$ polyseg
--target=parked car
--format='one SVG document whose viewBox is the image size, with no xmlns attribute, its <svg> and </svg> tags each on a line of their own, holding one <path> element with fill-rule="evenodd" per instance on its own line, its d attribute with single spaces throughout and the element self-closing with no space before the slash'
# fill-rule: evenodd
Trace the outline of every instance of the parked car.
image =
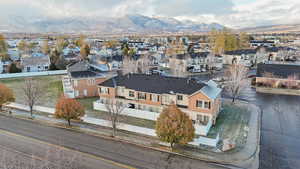
<svg viewBox="0 0 300 169">
<path fill-rule="evenodd" d="M 192 71 L 190 72 L 194 73 L 198 73 L 202 72 L 201 69 L 194 69 L 196 68 L 192 69 Z"/>
</svg>

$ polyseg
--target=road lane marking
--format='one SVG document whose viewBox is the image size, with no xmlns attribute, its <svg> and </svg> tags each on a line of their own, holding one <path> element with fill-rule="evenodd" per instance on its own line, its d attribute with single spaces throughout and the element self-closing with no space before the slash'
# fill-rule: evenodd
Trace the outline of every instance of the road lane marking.
<svg viewBox="0 0 300 169">
<path fill-rule="evenodd" d="M 94 155 L 87 153 L 83 152 L 68 148 L 58 145 L 53 144 L 30 137 L 25 136 L 11 132 L 4 130 L 0 129 L 0 133 L 16 137 L 24 138 L 25 139 L 42 144 L 47 144 L 45 145 L 56 147 L 61 149 L 64 150 L 76 152 L 80 154 L 82 154 L 88 157 L 90 157 L 95 159 L 100 160 L 113 165 L 116 166 L 127 169 L 137 169 L 128 165 L 123 164 L 110 160 Z M 17 152 L 19 151 L 14 150 Z M 23 153 L 21 152 L 20 152 L 18 153 Z"/>
</svg>

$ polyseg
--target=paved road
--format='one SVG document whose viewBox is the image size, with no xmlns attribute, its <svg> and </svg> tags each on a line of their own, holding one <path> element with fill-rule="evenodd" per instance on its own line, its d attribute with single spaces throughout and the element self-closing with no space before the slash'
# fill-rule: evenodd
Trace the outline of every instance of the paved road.
<svg viewBox="0 0 300 169">
<path fill-rule="evenodd" d="M 112 169 L 125 169 L 130 167 L 128 166 L 87 154 L 53 145 L 27 137 L 22 136 L 17 134 L 1 130 L 0 131 L 0 168 L 6 168 L 3 166 L 12 166 L 7 168 L 21 169 L 26 168 L 31 169 L 44 168 L 59 169 L 63 168 L 74 169 L 99 169 L 99 165 L 103 168 Z M 22 163 L 22 168 L 17 166 Z"/>
<path fill-rule="evenodd" d="M 255 89 L 252 89 L 248 87 L 243 93 L 241 98 L 249 101 L 261 107 L 263 111 L 262 119 L 261 132 L 260 159 L 260 169 L 299 169 L 300 167 L 300 100 L 300 96 L 290 96 L 270 94 L 256 93 Z"/>
<path fill-rule="evenodd" d="M 108 160 L 114 161 L 115 163 L 133 167 L 135 168 L 168 169 L 212 169 L 223 168 L 218 166 L 197 160 L 188 159 L 186 158 L 139 147 L 133 145 L 115 141 L 108 140 L 80 133 L 58 128 L 50 127 L 27 121 L 3 116 L 0 116 L 0 134 L 4 131 L 8 132 L 8 140 L 2 139 L 5 134 L 0 135 L 0 145 L 11 147 L 15 147 L 25 153 L 40 153 L 40 142 L 55 145 L 60 145 L 69 149 L 82 152 Z M 97 166 L 99 168 L 119 167 L 101 160 Z M 31 146 L 28 146 L 17 140 L 21 139 L 17 137 L 24 137 L 24 140 L 28 139 L 32 141 Z M 94 165 L 88 167 L 94 168 Z M 92 158 L 87 160 L 93 160 Z"/>
<path fill-rule="evenodd" d="M 257 98 L 255 102 L 262 107 L 263 111 L 262 121 L 261 136 L 260 168 L 261 169 L 299 169 L 300 167 L 300 104 L 300 96 L 283 96 L 268 94 L 257 94 Z"/>
</svg>

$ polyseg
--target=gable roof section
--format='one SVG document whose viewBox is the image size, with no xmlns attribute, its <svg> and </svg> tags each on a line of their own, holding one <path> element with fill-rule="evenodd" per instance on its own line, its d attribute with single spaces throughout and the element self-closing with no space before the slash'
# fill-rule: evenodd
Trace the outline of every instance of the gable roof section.
<svg viewBox="0 0 300 169">
<path fill-rule="evenodd" d="M 50 58 L 47 56 L 43 56 L 45 57 L 23 57 L 21 60 L 23 66 L 34 66 L 45 65 L 49 65 L 50 63 Z"/>
<path fill-rule="evenodd" d="M 222 89 L 218 87 L 218 86 L 214 81 L 210 80 L 211 81 L 208 81 L 206 86 L 201 89 L 201 92 L 211 99 L 215 99 L 219 96 L 222 91 Z"/>
<path fill-rule="evenodd" d="M 74 72 L 87 71 L 89 70 L 89 66 L 87 61 L 81 61 L 76 63 L 75 63 L 68 66 L 68 68 L 67 68 L 69 72 Z"/>
<path fill-rule="evenodd" d="M 164 94 L 177 93 L 190 95 L 198 91 L 207 85 L 204 83 L 198 83 L 195 81 L 188 78 L 169 77 L 157 75 L 135 74 L 128 74 L 126 75 L 120 75 L 107 80 L 99 84 L 100 86 L 111 87 L 115 87 L 114 82 L 115 80 L 116 85 L 119 86 L 123 86 L 129 89 L 131 89 L 137 91 L 152 93 L 160 94 Z"/>
<path fill-rule="evenodd" d="M 288 76 L 295 75 L 296 75 L 300 76 L 300 65 L 284 64 L 262 64 L 262 63 L 257 65 L 257 77 L 264 77 L 264 73 L 271 73 L 276 76 L 283 78 L 288 78 Z"/>
</svg>

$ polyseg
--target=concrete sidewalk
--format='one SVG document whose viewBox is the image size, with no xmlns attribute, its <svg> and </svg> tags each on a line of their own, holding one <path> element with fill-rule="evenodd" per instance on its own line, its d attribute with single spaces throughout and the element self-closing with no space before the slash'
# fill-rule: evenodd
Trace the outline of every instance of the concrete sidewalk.
<svg viewBox="0 0 300 169">
<path fill-rule="evenodd" d="M 249 130 L 246 144 L 243 149 L 239 151 L 219 152 L 220 153 L 213 152 L 209 152 L 205 150 L 199 150 L 195 151 L 191 150 L 180 150 L 183 155 L 193 158 L 197 158 L 213 162 L 232 165 L 244 168 L 258 168 L 258 162 L 260 131 L 260 109 L 255 105 L 244 102 L 239 102 L 235 104 L 238 104 L 249 107 L 247 108 L 252 111 L 251 116 L 249 123 Z M 153 144 L 160 144 L 157 138 L 156 141 L 153 136 L 156 136 L 155 131 L 156 130 L 135 126 L 122 123 L 118 127 L 119 129 L 136 133 L 141 134 L 140 136 L 132 134 L 123 135 L 121 139 L 125 140 L 146 146 L 153 147 Z M 83 117 L 82 120 L 86 123 L 97 125 L 105 127 L 111 127 L 110 122 L 106 120 L 99 119 L 87 117 Z M 107 133 L 104 133 L 97 128 L 90 126 L 85 126 L 89 124 L 80 124 L 76 122 L 73 122 L 73 126 L 74 125 L 80 128 L 80 130 L 104 134 L 109 136 L 111 132 L 110 130 L 104 131 Z M 65 123 L 65 121 L 58 119 L 36 115 L 37 119 L 55 123 Z M 55 110 L 56 109 L 39 106 L 37 106 L 33 109 L 36 111 L 43 112 L 50 114 L 54 114 Z M 7 107 L 20 110 L 27 111 L 30 109 L 23 105 L 15 103 L 10 104 L 5 106 Z M 154 138 L 146 138 L 141 135 L 151 136 Z"/>
<path fill-rule="evenodd" d="M 140 134 L 156 137 L 156 134 L 154 129 L 152 129 L 136 126 L 123 123 L 119 123 L 117 127 L 118 129 L 127 131 L 134 132 Z M 112 127 L 111 122 L 107 120 L 99 119 L 85 116 L 81 118 L 83 121 L 84 122 L 105 127 Z M 9 103 L 11 104 L 5 105 L 5 107 L 15 109 L 26 111 L 30 111 L 29 106 L 23 105 L 24 104 L 13 103 Z M 49 114 L 53 114 L 54 116 L 55 110 L 56 109 L 47 107 L 39 106 L 34 106 L 33 110 L 39 112 L 47 113 Z"/>
</svg>

